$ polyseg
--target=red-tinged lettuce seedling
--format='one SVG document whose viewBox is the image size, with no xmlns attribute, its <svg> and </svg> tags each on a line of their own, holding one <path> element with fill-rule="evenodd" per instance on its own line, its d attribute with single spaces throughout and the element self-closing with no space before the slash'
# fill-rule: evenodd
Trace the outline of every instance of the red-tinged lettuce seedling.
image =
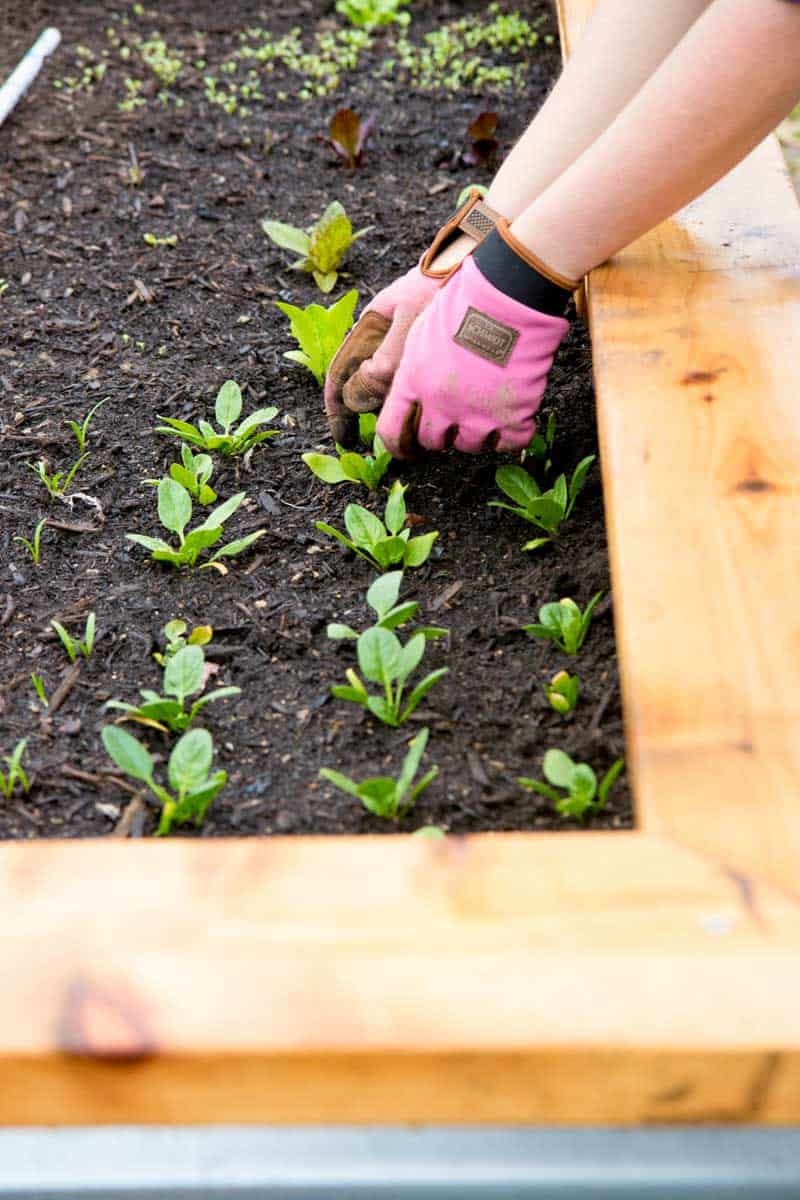
<svg viewBox="0 0 800 1200">
<path fill-rule="evenodd" d="M 414 781 L 428 741 L 429 731 L 426 726 L 411 740 L 398 777 L 372 777 L 358 783 L 339 772 L 328 768 L 321 768 L 320 776 L 347 794 L 359 800 L 368 811 L 386 820 L 399 821 L 412 809 L 418 797 L 438 775 L 438 767 L 434 766 L 414 785 Z"/>
<path fill-rule="evenodd" d="M 490 501 L 488 505 L 502 508 L 512 512 L 545 531 L 549 536 L 533 539 L 522 546 L 522 550 L 534 550 L 549 542 L 558 535 L 561 525 L 571 514 L 578 496 L 584 485 L 587 473 L 595 459 L 594 454 L 584 458 L 576 467 L 569 485 L 564 474 L 558 477 L 553 487 L 543 492 L 530 474 L 520 466 L 504 466 L 499 468 L 495 475 L 496 484 L 515 503 L 511 505 L 500 501 Z"/>
<path fill-rule="evenodd" d="M 569 655 L 577 655 L 585 640 L 595 607 L 604 593 L 598 592 L 591 598 L 584 611 L 570 598 L 564 598 L 559 601 L 545 604 L 539 609 L 539 622 L 522 627 L 526 633 L 536 638 L 549 639 L 563 652 Z"/>
<path fill-rule="evenodd" d="M 409 529 L 405 527 L 407 513 L 404 496 L 407 486 L 396 480 L 390 491 L 385 510 L 385 523 L 360 505 L 350 504 L 345 508 L 344 521 L 349 537 L 324 522 L 315 522 L 316 529 L 335 538 L 382 573 L 395 565 L 404 568 L 420 566 L 426 562 L 438 535 L 437 531 L 411 538 Z"/>
<path fill-rule="evenodd" d="M 496 112 L 485 111 L 472 121 L 467 130 L 468 145 L 461 155 L 462 161 L 467 165 L 472 166 L 491 167 L 500 145 L 495 136 L 498 120 L 498 116 Z"/>
<path fill-rule="evenodd" d="M 192 498 L 183 486 L 171 478 L 163 478 L 158 487 L 158 514 L 163 526 L 178 536 L 179 544 L 175 547 L 161 539 L 133 533 L 125 534 L 126 538 L 150 551 L 153 560 L 167 562 L 177 567 L 195 566 L 201 553 L 216 544 L 223 536 L 225 524 L 246 498 L 246 493 L 240 492 L 212 510 L 204 522 L 187 533 L 183 533 L 192 516 Z M 224 557 L 234 557 L 244 552 L 267 531 L 262 529 L 221 546 L 201 567 L 214 566 L 224 574 L 226 570 L 218 560 Z"/>
<path fill-rule="evenodd" d="M 377 489 L 392 460 L 376 430 L 377 418 L 374 413 L 359 414 L 359 433 L 362 443 L 371 450 L 371 455 L 348 450 L 336 443 L 338 457 L 310 452 L 302 455 L 302 459 L 312 472 L 326 483 L 335 484 L 346 482 L 362 484 L 372 491 Z"/>
<path fill-rule="evenodd" d="M 242 455 L 254 446 L 278 435 L 280 431 L 276 429 L 263 431 L 259 427 L 274 419 L 279 410 L 274 407 L 260 409 L 250 415 L 239 424 L 235 425 L 242 411 L 242 395 L 238 383 L 228 379 L 220 388 L 215 401 L 215 416 L 221 431 L 205 421 L 199 421 L 197 426 L 174 418 L 158 416 L 165 424 L 156 428 L 156 432 L 176 437 L 205 451 L 219 451 L 223 456 Z"/>
<path fill-rule="evenodd" d="M 605 805 L 609 792 L 624 766 L 624 761 L 621 757 L 615 761 L 598 784 L 595 772 L 587 763 L 576 763 L 564 752 L 558 749 L 548 749 L 543 760 L 543 771 L 548 784 L 525 777 L 518 777 L 518 783 L 527 790 L 535 792 L 553 801 L 557 810 L 562 816 L 581 820 L 601 810 Z"/>
<path fill-rule="evenodd" d="M 328 143 L 349 168 L 353 169 L 361 165 L 366 143 L 375 126 L 376 118 L 373 114 L 363 120 L 354 110 L 345 107 L 338 109 L 331 119 L 328 134 Z"/>
<path fill-rule="evenodd" d="M 358 301 L 358 291 L 353 288 L 327 309 L 314 303 L 302 308 L 286 302 L 275 301 L 276 306 L 289 318 L 291 333 L 301 349 L 284 352 L 283 357 L 302 365 L 312 372 L 319 386 L 323 386 L 329 365 L 352 325 L 354 312 Z"/>
<path fill-rule="evenodd" d="M 270 220 L 261 221 L 262 230 L 275 244 L 300 256 L 290 268 L 311 273 L 321 291 L 327 294 L 334 288 L 338 277 L 338 269 L 351 245 L 370 231 L 372 227 L 366 227 L 354 233 L 352 224 L 343 207 L 338 201 L 334 201 L 327 208 L 319 220 L 306 231 L 281 222 Z"/>
<path fill-rule="evenodd" d="M 416 616 L 420 607 L 417 601 L 398 602 L 403 576 L 403 571 L 392 571 L 381 575 L 373 582 L 366 594 L 367 603 L 377 615 L 373 626 L 391 630 L 401 627 Z M 339 623 L 332 623 L 327 626 L 327 637 L 332 640 L 356 640 L 361 635 L 349 626 Z M 424 626 L 414 631 L 422 634 L 429 641 L 448 635 L 449 630 L 433 626 Z"/>
<path fill-rule="evenodd" d="M 200 697 L 187 710 L 186 700 L 202 691 L 207 679 L 206 663 L 202 645 L 185 645 L 167 658 L 164 669 L 162 686 L 165 696 L 146 689 L 139 690 L 144 703 L 137 706 L 113 700 L 107 702 L 105 707 L 121 711 L 126 715 L 121 720 L 131 720 L 163 731 L 182 732 L 189 728 L 200 711 L 211 702 L 240 694 L 241 689 L 237 687 L 224 687 L 216 689 Z"/>
<path fill-rule="evenodd" d="M 404 646 L 393 632 L 379 626 L 373 626 L 358 637 L 356 646 L 360 671 L 368 682 L 382 685 L 383 695 L 370 694 L 357 672 L 351 669 L 347 671 L 348 685 L 334 686 L 331 690 L 334 697 L 358 704 L 387 725 L 397 727 L 410 717 L 429 690 L 449 671 L 445 667 L 429 673 L 405 696 L 407 682 L 422 660 L 428 642 L 422 632 L 414 633 Z"/>
<path fill-rule="evenodd" d="M 153 759 L 145 746 L 126 731 L 116 726 L 105 726 L 101 734 L 105 749 L 118 768 L 130 777 L 147 785 L 161 805 L 161 815 L 157 831 L 158 837 L 170 834 L 173 824 L 184 824 L 192 820 L 198 827 L 202 822 L 208 807 L 227 781 L 227 774 L 223 769 L 210 774 L 213 757 L 213 743 L 210 733 L 203 729 L 190 730 L 181 737 L 170 754 L 167 771 L 170 790 L 155 781 Z"/>
</svg>

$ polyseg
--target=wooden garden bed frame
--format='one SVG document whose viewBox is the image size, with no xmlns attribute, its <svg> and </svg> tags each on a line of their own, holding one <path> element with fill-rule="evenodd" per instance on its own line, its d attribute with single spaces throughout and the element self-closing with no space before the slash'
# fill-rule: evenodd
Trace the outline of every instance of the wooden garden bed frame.
<svg viewBox="0 0 800 1200">
<path fill-rule="evenodd" d="M 800 214 L 776 143 L 771 138 L 704 198 L 592 274 L 589 300 L 618 639 L 638 826 L 632 833 L 482 835 L 433 841 L 408 838 L 5 844 L 0 849 L 3 927 L 0 999 L 0 1124 L 143 1122 L 489 1122 L 611 1124 L 695 1122 L 794 1123 L 800 1117 Z M 567 52 L 591 8 L 590 0 L 561 0 L 562 34 Z"/>
</svg>

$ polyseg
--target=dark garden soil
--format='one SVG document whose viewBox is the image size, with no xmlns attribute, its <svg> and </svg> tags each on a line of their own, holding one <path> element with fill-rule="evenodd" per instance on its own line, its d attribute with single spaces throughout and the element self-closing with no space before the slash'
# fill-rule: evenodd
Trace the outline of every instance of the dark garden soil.
<svg viewBox="0 0 800 1200">
<path fill-rule="evenodd" d="M 228 782 L 198 835 L 394 831 L 317 778 L 323 764 L 361 778 L 398 767 L 408 733 L 431 726 L 427 760 L 441 772 L 402 828 L 435 823 L 452 832 L 576 827 L 515 784 L 517 774 L 540 775 L 542 753 L 555 744 L 603 772 L 624 749 L 610 597 L 602 601 L 582 654 L 574 661 L 519 631 L 543 603 L 569 594 L 582 604 L 609 584 L 601 490 L 597 466 L 556 547 L 529 555 L 519 546 L 536 532 L 509 513 L 488 507 L 497 459 L 446 455 L 401 468 L 418 531 L 441 531 L 429 564 L 408 574 L 406 596 L 421 601 L 421 619 L 450 627 L 450 638 L 431 647 L 429 659 L 450 672 L 404 729 L 389 730 L 328 693 L 355 661 L 353 644 L 326 640 L 327 621 L 368 624 L 363 595 L 373 576 L 369 567 L 314 530 L 315 518 L 339 525 L 350 500 L 382 509 L 382 501 L 353 486 L 328 487 L 311 476 L 299 457 L 308 448 L 332 448 L 312 375 L 281 358 L 294 345 L 272 300 L 321 300 L 311 277 L 289 272 L 287 256 L 266 241 L 258 223 L 265 215 L 305 227 L 334 197 L 343 200 L 355 226 L 376 227 L 351 252 L 346 283 L 368 297 L 414 262 L 466 183 L 489 173 L 451 164 L 472 118 L 485 109 L 497 111 L 503 152 L 538 107 L 559 65 L 551 9 L 539 0 L 521 4 L 522 15 L 541 22 L 522 94 L 447 95 L 373 78 L 392 41 L 391 28 L 328 96 L 298 101 L 298 77 L 281 67 L 261 83 L 265 95 L 245 116 L 228 114 L 205 99 L 200 67 L 188 66 L 175 92 L 185 103 L 159 102 L 155 78 L 145 84 L 143 105 L 120 113 L 125 86 L 117 48 L 156 30 L 186 61 L 220 62 L 239 45 L 238 32 L 257 24 L 275 32 L 341 26 L 330 5 L 170 0 L 156 8 L 105 3 L 3 0 L 0 74 L 5 75 L 45 25 L 59 25 L 64 43 L 0 134 L 0 320 L 0 754 L 26 736 L 31 791 L 0 802 L 0 838 L 151 833 L 155 812 L 119 782 L 99 740 L 108 698 L 134 701 L 140 687 L 158 688 L 161 676 L 152 656 L 171 617 L 213 626 L 214 686 L 238 685 L 243 695 L 205 710 Z M 234 537 L 262 526 L 269 533 L 223 577 L 212 570 L 181 572 L 152 563 L 124 532 L 157 533 L 155 494 L 141 482 L 164 472 L 178 446 L 153 432 L 157 412 L 190 420 L 209 416 L 218 386 L 231 376 L 244 387 L 246 410 L 274 402 L 282 413 L 282 435 L 244 461 L 219 460 L 213 482 L 221 498 L 245 488 L 251 500 L 230 524 Z M 556 466 L 567 469 L 597 449 L 586 330 L 577 322 L 554 367 L 545 404 L 557 413 Z M 50 503 L 27 463 L 44 456 L 52 468 L 74 460 L 74 442 L 64 420 L 79 417 L 104 396 L 76 488 L 99 502 Z M 317 137 L 340 105 L 378 113 L 377 131 L 362 170 L 346 171 Z M 73 672 L 48 626 L 54 616 L 79 635 L 90 609 L 98 615 L 94 655 Z M 579 672 L 584 688 L 577 712 L 566 720 L 549 709 L 540 684 L 564 665 Z M 484 4 L 415 3 L 412 37 Z M 54 89 L 54 79 L 80 75 L 111 44 L 108 75 L 92 90 Z M 631 811 L 624 775 L 594 826 L 627 826 Z M 49 517 L 37 568 L 13 536 L 30 535 L 41 516 Z M 59 701 L 43 716 L 29 678 L 34 670 Z M 162 758 L 170 743 L 160 734 L 129 725 Z M 145 246 L 145 232 L 179 238 L 175 248 Z M 144 177 L 136 187 L 129 176 L 133 153 Z"/>
</svg>

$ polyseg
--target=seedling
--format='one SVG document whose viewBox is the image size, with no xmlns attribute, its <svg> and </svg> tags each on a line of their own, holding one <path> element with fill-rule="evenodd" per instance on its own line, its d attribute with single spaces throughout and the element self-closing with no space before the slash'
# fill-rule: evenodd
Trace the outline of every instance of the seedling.
<svg viewBox="0 0 800 1200">
<path fill-rule="evenodd" d="M 404 701 L 405 687 L 410 676 L 416 669 L 425 653 L 426 639 L 422 632 L 414 633 L 404 647 L 394 632 L 374 625 L 358 637 L 357 648 L 359 668 L 368 681 L 384 686 L 383 696 L 369 694 L 359 675 L 352 669 L 347 670 L 348 685 L 334 686 L 331 690 L 334 696 L 360 705 L 386 724 L 396 727 L 409 718 L 429 690 L 448 672 L 448 668 L 441 668 L 430 673 L 419 682 Z"/>
<path fill-rule="evenodd" d="M 30 789 L 30 783 L 22 764 L 22 760 L 28 739 L 20 739 L 11 754 L 3 756 L 3 761 L 7 764 L 8 770 L 6 775 L 0 769 L 0 793 L 6 800 L 10 799 L 16 785 L 19 784 L 26 795 Z"/>
<path fill-rule="evenodd" d="M 439 826 L 435 825 L 427 825 L 416 829 L 411 836 L 436 840 L 443 839 L 446 835 L 445 830 Z"/>
<path fill-rule="evenodd" d="M 573 711 L 576 706 L 580 691 L 580 680 L 578 676 L 573 676 L 563 670 L 556 673 L 549 682 L 543 685 L 544 694 L 552 708 L 561 715 L 565 715 Z"/>
<path fill-rule="evenodd" d="M 13 541 L 21 543 L 29 554 L 34 564 L 38 566 L 40 559 L 40 548 L 41 534 L 43 529 L 46 524 L 46 518 L 42 518 L 37 524 L 34 531 L 32 541 L 20 535 L 14 536 Z"/>
<path fill-rule="evenodd" d="M 280 301 L 275 302 L 277 306 L 290 320 L 291 333 L 301 348 L 285 352 L 283 357 L 307 367 L 313 374 L 319 386 L 323 386 L 329 365 L 352 325 L 354 312 L 358 299 L 358 292 L 354 288 L 328 308 L 313 303 L 304 308 Z"/>
<path fill-rule="evenodd" d="M 186 637 L 187 623 L 179 618 L 167 623 L 163 628 L 166 645 L 164 653 L 154 653 L 153 657 L 158 664 L 164 667 L 167 661 L 186 645 L 207 645 L 213 638 L 213 628 L 209 625 L 195 627 Z"/>
<path fill-rule="evenodd" d="M 466 149 L 462 151 L 461 158 L 465 164 L 470 166 L 491 167 L 499 148 L 499 143 L 495 137 L 498 120 L 497 112 L 484 111 L 472 121 L 467 130 L 468 145 Z"/>
<path fill-rule="evenodd" d="M 374 128 L 376 119 L 373 114 L 362 121 L 361 117 L 350 108 L 341 108 L 336 111 L 329 124 L 328 143 L 349 168 L 353 169 L 361 165 L 366 143 Z"/>
<path fill-rule="evenodd" d="M 306 231 L 277 221 L 262 220 L 262 230 L 275 244 L 300 256 L 290 268 L 311 273 L 321 291 L 327 294 L 334 288 L 338 277 L 338 269 L 347 251 L 354 242 L 369 232 L 372 227 L 365 227 L 354 234 L 351 221 L 339 201 L 334 201 L 327 208 L 320 219 Z"/>
<path fill-rule="evenodd" d="M 163 676 L 164 697 L 146 688 L 139 691 L 145 703 L 137 706 L 114 700 L 107 702 L 106 707 L 125 712 L 125 718 L 163 731 L 182 732 L 189 728 L 200 711 L 211 702 L 240 694 L 241 689 L 237 687 L 222 687 L 198 698 L 187 710 L 186 700 L 202 691 L 206 681 L 206 668 L 205 657 L 201 644 L 183 645 L 166 658 Z"/>
<path fill-rule="evenodd" d="M 153 760 L 146 747 L 126 731 L 115 726 L 106 726 L 101 735 L 105 749 L 116 765 L 127 775 L 146 784 L 156 797 L 162 806 L 157 836 L 169 835 L 173 824 L 184 824 L 192 820 L 198 827 L 202 822 L 209 805 L 227 781 L 227 774 L 223 769 L 210 774 L 213 757 L 213 742 L 210 734 L 204 729 L 190 730 L 181 737 L 171 752 L 167 769 L 168 781 L 173 793 L 155 781 Z"/>
<path fill-rule="evenodd" d="M 437 531 L 411 538 L 409 529 L 404 527 L 407 513 L 404 496 L 407 486 L 395 481 L 390 491 L 385 510 L 385 523 L 362 506 L 350 504 L 345 508 L 344 521 L 349 537 L 323 522 L 315 522 L 315 528 L 336 539 L 381 572 L 395 565 L 405 568 L 421 566 L 428 559 L 434 542 L 438 536 Z"/>
<path fill-rule="evenodd" d="M 539 622 L 523 626 L 524 631 L 534 637 L 551 640 L 560 650 L 569 655 L 575 655 L 583 645 L 595 608 L 604 593 L 598 592 L 591 599 L 583 612 L 571 598 L 564 598 L 559 601 L 545 604 L 539 609 Z"/>
<path fill-rule="evenodd" d="M 86 454 L 81 454 L 71 467 L 68 472 L 55 472 L 49 475 L 47 460 L 43 459 L 38 460 L 35 464 L 31 463 L 27 464 L 34 472 L 44 485 L 51 499 L 66 499 L 68 489 L 79 469 L 86 458 Z"/>
<path fill-rule="evenodd" d="M 32 672 L 30 677 L 35 691 L 38 698 L 44 707 L 47 707 L 49 703 L 45 691 L 44 682 L 41 676 Z"/>
<path fill-rule="evenodd" d="M 548 783 L 524 777 L 518 778 L 518 783 L 526 789 L 540 794 L 553 801 L 557 810 L 562 816 L 580 820 L 601 810 L 605 805 L 609 792 L 624 766 L 623 758 L 617 759 L 605 774 L 599 784 L 595 772 L 587 763 L 576 763 L 564 752 L 558 749 L 548 749 L 543 760 L 543 772 Z M 561 788 L 566 795 L 557 790 Z"/>
<path fill-rule="evenodd" d="M 278 435 L 280 430 L 259 431 L 259 427 L 274 419 L 278 412 L 276 406 L 260 409 L 251 414 L 237 426 L 233 428 L 242 411 L 242 395 L 238 384 L 232 380 L 226 380 L 220 388 L 215 401 L 215 418 L 222 431 L 215 430 L 211 424 L 201 420 L 197 426 L 174 418 L 160 416 L 156 419 L 166 423 L 156 428 L 156 432 L 178 437 L 194 446 L 207 451 L 218 451 L 224 456 L 240 455 L 258 444 Z"/>
<path fill-rule="evenodd" d="M 411 18 L 404 8 L 411 0 L 337 0 L 336 11 L 346 17 L 353 26 L 369 30 L 392 22 L 408 26 Z"/>
<path fill-rule="evenodd" d="M 179 544 L 177 549 L 161 539 L 133 533 L 126 533 L 127 538 L 149 550 L 154 560 L 172 563 L 176 567 L 196 565 L 200 553 L 216 544 L 223 535 L 225 524 L 245 499 L 246 493 L 240 492 L 212 510 L 204 522 L 184 535 L 184 531 L 192 516 L 192 502 L 188 492 L 179 482 L 166 477 L 158 484 L 158 514 L 163 526 L 178 536 Z M 226 544 L 218 549 L 202 566 L 214 566 L 222 557 L 233 557 L 241 554 L 267 531 L 262 529 Z"/>
<path fill-rule="evenodd" d="M 359 415 L 359 428 L 361 440 L 372 449 L 372 454 L 365 455 L 357 452 L 348 451 L 337 443 L 336 447 L 338 456 L 314 453 L 305 453 L 301 457 L 312 472 L 326 483 L 335 484 L 343 482 L 361 483 L 370 490 L 376 490 L 392 460 L 376 430 L 377 417 L 372 412 Z"/>
<path fill-rule="evenodd" d="M 398 603 L 399 593 L 403 578 L 403 571 L 392 571 L 381 575 L 373 582 L 366 594 L 367 603 L 372 608 L 376 615 L 375 627 L 393 630 L 405 624 L 416 616 L 419 610 L 419 603 L 415 601 Z M 332 623 L 327 626 L 327 637 L 332 640 L 357 639 L 361 635 L 349 626 L 339 623 Z M 422 634 L 428 641 L 447 635 L 449 631 L 440 627 L 426 626 L 414 631 Z"/>
<path fill-rule="evenodd" d="M 107 402 L 108 396 L 93 406 L 86 415 L 80 424 L 73 420 L 66 421 L 72 431 L 77 441 L 79 454 L 85 456 L 89 427 L 95 413 Z"/>
<path fill-rule="evenodd" d="M 174 234 L 162 237 L 158 237 L 151 232 L 148 232 L 143 235 L 143 239 L 148 246 L 155 247 L 174 247 L 177 243 L 177 235 Z"/>
<path fill-rule="evenodd" d="M 555 413 L 551 411 L 548 415 L 545 433 L 536 432 L 527 447 L 522 451 L 521 460 L 524 464 L 527 457 L 531 457 L 543 463 L 545 472 L 549 473 L 552 465 L 552 448 L 554 443 L 556 430 L 556 418 Z"/>
<path fill-rule="evenodd" d="M 560 475 L 551 489 L 543 492 L 530 474 L 520 466 L 503 466 L 496 471 L 495 480 L 500 489 L 516 503 L 512 505 L 499 501 L 489 501 L 490 506 L 500 507 L 512 512 L 547 532 L 549 536 L 533 539 L 522 546 L 522 550 L 534 550 L 546 544 L 558 535 L 561 525 L 571 514 L 578 496 L 583 487 L 587 473 L 595 458 L 590 454 L 577 465 L 568 486 L 565 475 Z"/>
<path fill-rule="evenodd" d="M 207 484 L 213 472 L 213 463 L 211 457 L 205 454 L 194 455 L 188 446 L 181 445 L 181 464 L 172 463 L 169 470 L 170 477 L 184 487 L 194 499 L 204 506 L 213 503 L 217 500 L 217 493 Z M 158 486 L 160 479 L 148 479 L 143 482 L 150 485 Z"/>
<path fill-rule="evenodd" d="M 465 186 L 460 192 L 456 202 L 456 209 L 460 208 L 466 201 L 474 191 L 478 191 L 483 198 L 489 192 L 486 186 L 474 183 Z"/>
<path fill-rule="evenodd" d="M 61 623 L 56 620 L 51 620 L 51 626 L 58 636 L 66 652 L 70 662 L 75 663 L 79 651 L 88 660 L 93 650 L 95 634 L 95 614 L 93 610 L 87 617 L 83 640 L 73 639 Z"/>
<path fill-rule="evenodd" d="M 368 778 L 359 784 L 337 771 L 327 768 L 320 769 L 320 776 L 344 792 L 360 800 L 366 809 L 379 817 L 397 822 L 407 815 L 414 805 L 418 797 L 438 775 L 438 767 L 434 766 L 414 785 L 414 781 L 429 737 L 429 731 L 426 726 L 409 742 L 409 748 L 397 779 L 382 776 Z"/>
</svg>

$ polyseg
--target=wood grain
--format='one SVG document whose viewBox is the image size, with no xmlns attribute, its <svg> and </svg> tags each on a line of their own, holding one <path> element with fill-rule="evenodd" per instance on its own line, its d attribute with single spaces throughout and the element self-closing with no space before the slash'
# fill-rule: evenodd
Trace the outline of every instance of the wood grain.
<svg viewBox="0 0 800 1200">
<path fill-rule="evenodd" d="M 599 425 L 630 767 L 635 781 L 638 818 L 645 830 L 662 830 L 797 892 L 800 855 L 800 325 L 800 211 L 776 139 L 770 138 L 708 193 L 591 274 L 588 288 Z M 567 46 L 574 45 L 593 5 L 586 0 L 562 0 L 560 16 Z"/>
<path fill-rule="evenodd" d="M 655 837 L 611 833 L 450 839 L 318 839 L 150 844 L 98 843 L 0 846 L 0 905 L 6 915 L 2 943 L 5 986 L 0 992 L 0 1123 L 152 1121 L 516 1121 L 630 1123 L 677 1120 L 800 1120 L 800 1011 L 789 998 L 800 994 L 800 908 L 780 894 Z"/>
</svg>

